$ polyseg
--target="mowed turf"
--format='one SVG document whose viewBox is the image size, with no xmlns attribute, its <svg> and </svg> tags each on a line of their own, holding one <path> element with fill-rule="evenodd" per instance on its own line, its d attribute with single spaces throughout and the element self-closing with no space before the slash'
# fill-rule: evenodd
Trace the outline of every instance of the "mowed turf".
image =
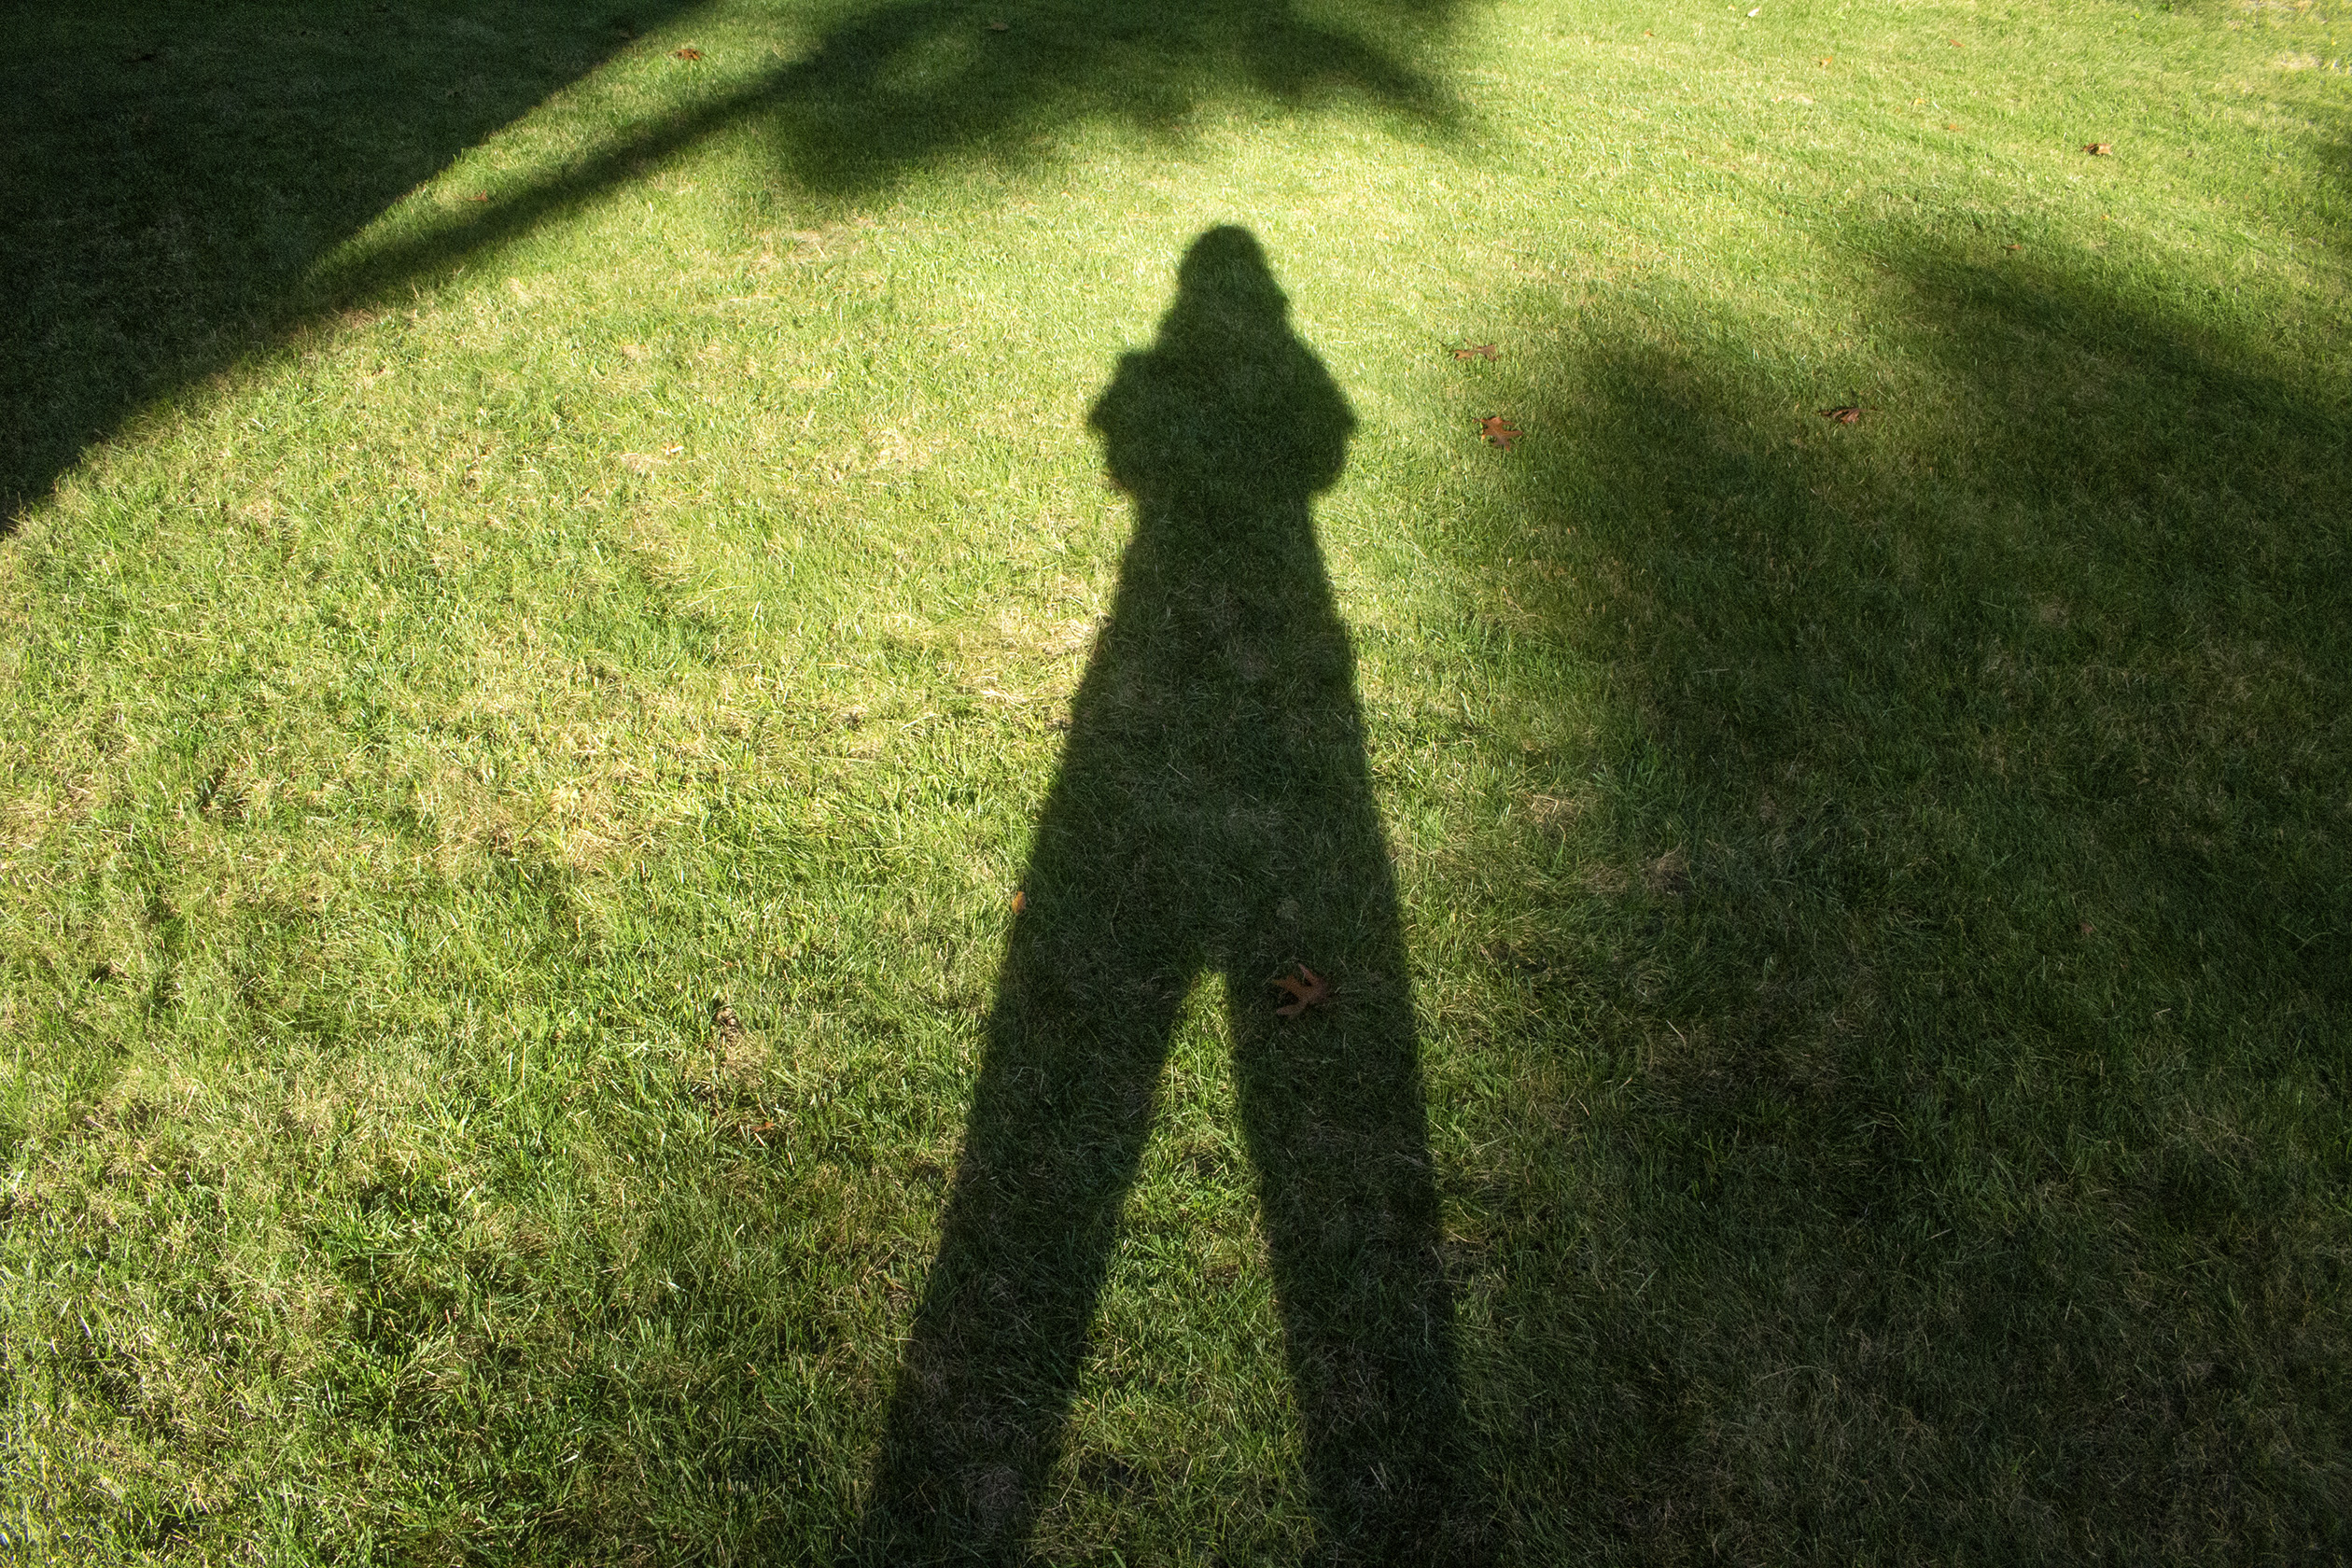
<svg viewBox="0 0 2352 1568">
<path fill-rule="evenodd" d="M 517 4 L 86 6 L 0 24 L 0 1561 L 360 1564 L 885 1561 L 2334 1561 L 2352 1549 L 2348 1021 L 2352 1001 L 2352 10 L 2332 4 L 1640 5 L 720 1 L 607 10 Z M 1330 994 L 1292 1017 L 1271 979 L 1305 964 Z"/>
</svg>

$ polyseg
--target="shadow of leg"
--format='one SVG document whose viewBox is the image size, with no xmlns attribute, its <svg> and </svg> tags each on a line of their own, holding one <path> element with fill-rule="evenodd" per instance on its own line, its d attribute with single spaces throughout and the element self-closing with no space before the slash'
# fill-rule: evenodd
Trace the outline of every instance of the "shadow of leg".
<svg viewBox="0 0 2352 1568">
<path fill-rule="evenodd" d="M 1241 1111 L 1257 1169 L 1291 1373 L 1303 1429 L 1309 1476 L 1328 1553 L 1340 1561 L 1461 1563 L 1477 1556 L 1456 1493 L 1460 1421 L 1450 1293 L 1442 1267 L 1440 1213 L 1429 1161 L 1409 1001 L 1400 965 L 1351 970 L 1329 1015 L 1281 1020 L 1261 1005 L 1253 1018 L 1236 1017 Z"/>
<path fill-rule="evenodd" d="M 1015 935 L 989 1031 L 987 1050 L 936 1257 L 903 1363 L 858 1556 L 874 1561 L 1013 1561 L 1022 1555 L 1041 1488 L 1054 1464 L 1121 1213 L 1148 1127 L 1182 976 L 1133 979 L 1096 951 L 1090 963 L 1033 911 Z"/>
</svg>

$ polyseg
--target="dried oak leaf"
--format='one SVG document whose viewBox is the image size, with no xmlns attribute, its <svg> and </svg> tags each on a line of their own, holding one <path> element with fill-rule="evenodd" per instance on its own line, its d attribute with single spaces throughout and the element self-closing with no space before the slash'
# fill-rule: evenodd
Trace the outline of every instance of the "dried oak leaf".
<svg viewBox="0 0 2352 1568">
<path fill-rule="evenodd" d="M 1269 981 L 1270 985 L 1289 993 L 1292 1000 L 1275 1008 L 1278 1016 L 1297 1017 L 1309 1007 L 1328 1001 L 1329 990 L 1327 982 L 1301 962 L 1295 966 L 1297 976 L 1279 975 Z"/>
<path fill-rule="evenodd" d="M 1862 410 L 1855 406 L 1842 406 L 1817 411 L 1822 416 L 1840 424 L 1850 425 L 1857 423 Z"/>
<path fill-rule="evenodd" d="M 689 62 L 699 61 L 704 57 L 702 51 L 693 47 L 685 47 L 673 51 L 674 58 Z"/>
<path fill-rule="evenodd" d="M 1506 451 L 1510 449 L 1512 442 L 1523 434 L 1521 430 L 1511 425 L 1505 416 L 1483 416 L 1478 421 L 1484 441 Z"/>
<path fill-rule="evenodd" d="M 2083 145 L 2085 153 L 2093 156 L 2102 156 L 2110 155 L 2112 151 L 2111 144 L 2100 142 Z"/>
<path fill-rule="evenodd" d="M 1497 344 L 1491 343 L 1456 347 L 1451 350 L 1452 357 L 1458 360 L 1477 357 L 1491 362 L 1500 357 Z"/>
<path fill-rule="evenodd" d="M 1025 911 L 1027 904 L 1025 890 L 1015 889 L 1012 896 L 1011 906 L 1014 914 L 1018 915 Z"/>
</svg>

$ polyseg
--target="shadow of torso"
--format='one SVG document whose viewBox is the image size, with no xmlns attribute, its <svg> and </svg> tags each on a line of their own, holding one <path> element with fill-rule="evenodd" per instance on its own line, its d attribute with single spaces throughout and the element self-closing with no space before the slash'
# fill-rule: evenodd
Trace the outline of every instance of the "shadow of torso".
<svg viewBox="0 0 2352 1568">
<path fill-rule="evenodd" d="M 1311 527 L 1309 498 L 1338 477 L 1353 419 L 1329 373 L 1287 327 L 1284 301 L 1248 233 L 1220 228 L 1195 243 L 1155 348 L 1127 357 L 1093 413 L 1114 481 L 1133 497 L 1136 524 L 1113 607 L 1074 705 L 1068 749 L 1040 824 L 940 1246 L 894 1397 L 863 1546 L 893 1561 L 935 1555 L 1019 1557 L 1035 1526 L 1128 1186 L 1135 1176 L 1177 1010 L 1197 974 L 1219 971 L 1226 980 L 1240 1115 L 1255 1165 L 1312 1505 L 1326 1549 L 1351 1560 L 1432 1560 L 1455 1516 L 1449 1479 L 1458 1400 L 1405 959 L 1390 864 L 1371 792 L 1350 650 Z M 1294 1018 L 1276 1017 L 1268 976 L 1303 960 L 1335 980 L 1331 1001 Z"/>
</svg>

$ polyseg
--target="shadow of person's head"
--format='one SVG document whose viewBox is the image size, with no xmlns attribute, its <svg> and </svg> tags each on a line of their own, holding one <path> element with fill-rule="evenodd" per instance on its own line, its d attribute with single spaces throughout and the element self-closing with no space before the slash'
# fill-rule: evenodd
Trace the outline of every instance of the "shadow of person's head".
<svg viewBox="0 0 2352 1568">
<path fill-rule="evenodd" d="M 1328 371 L 1290 329 L 1289 305 L 1256 239 L 1242 227 L 1211 228 L 1194 242 L 1178 269 L 1178 292 L 1151 350 L 1127 357 L 1089 421 L 1105 439 L 1107 465 L 1114 481 L 1136 497 L 1142 526 L 1177 517 L 1230 529 L 1266 521 L 1302 517 L 1308 498 L 1337 479 L 1355 419 Z"/>
<path fill-rule="evenodd" d="M 1179 352 L 1193 342 L 1213 349 L 1213 340 L 1221 334 L 1263 334 L 1286 330 L 1288 301 L 1273 277 L 1265 252 L 1253 233 L 1238 225 L 1221 225 L 1205 231 L 1189 248 L 1178 268 L 1179 295 L 1160 331 L 1162 345 Z"/>
</svg>

